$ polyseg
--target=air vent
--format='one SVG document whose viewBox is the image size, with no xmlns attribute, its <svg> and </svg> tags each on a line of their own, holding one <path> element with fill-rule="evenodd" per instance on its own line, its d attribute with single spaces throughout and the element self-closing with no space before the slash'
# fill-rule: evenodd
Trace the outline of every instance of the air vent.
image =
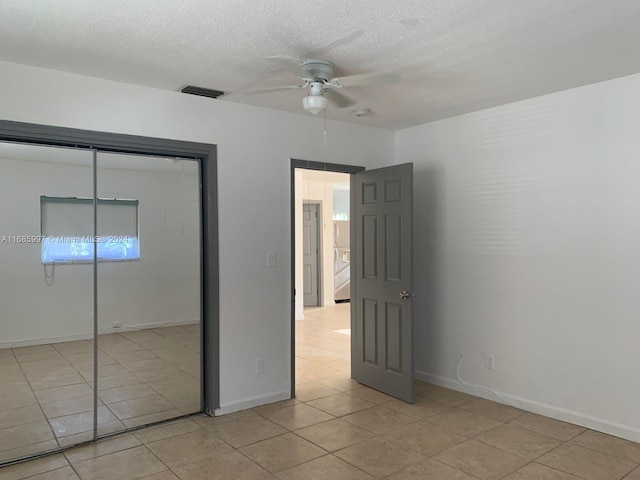
<svg viewBox="0 0 640 480">
<path fill-rule="evenodd" d="M 180 91 L 183 93 L 212 98 L 217 98 L 225 93 L 225 92 L 216 90 L 199 87 L 193 86 L 186 86 Z"/>
<path fill-rule="evenodd" d="M 362 108 L 354 110 L 351 112 L 357 117 L 365 117 L 371 115 L 372 111 L 370 108 Z"/>
</svg>

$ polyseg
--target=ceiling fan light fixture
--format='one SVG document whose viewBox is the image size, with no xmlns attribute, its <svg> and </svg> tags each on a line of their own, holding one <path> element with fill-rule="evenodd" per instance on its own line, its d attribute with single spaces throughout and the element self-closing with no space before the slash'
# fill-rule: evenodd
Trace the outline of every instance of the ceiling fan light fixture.
<svg viewBox="0 0 640 480">
<path fill-rule="evenodd" d="M 303 98 L 303 106 L 305 110 L 315 115 L 317 115 L 327 109 L 329 102 L 327 98 L 322 95 L 308 95 Z"/>
</svg>

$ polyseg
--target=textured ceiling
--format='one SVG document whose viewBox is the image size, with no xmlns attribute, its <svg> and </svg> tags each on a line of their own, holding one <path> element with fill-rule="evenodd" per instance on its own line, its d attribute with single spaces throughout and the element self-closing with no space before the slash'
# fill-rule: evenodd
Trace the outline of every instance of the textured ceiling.
<svg viewBox="0 0 640 480">
<path fill-rule="evenodd" d="M 349 109 L 330 109 L 326 117 L 390 129 L 397 129 L 555 91 L 640 72 L 640 0 L 402 0 L 319 1 L 191 0 L 4 0 L 0 2 L 0 60 L 21 63 L 175 91 L 188 84 L 234 92 L 222 99 L 202 101 L 234 101 L 302 113 L 303 91 L 293 90 L 262 95 L 243 95 L 239 89 L 297 83 L 295 79 L 265 58 L 275 55 L 325 58 L 335 62 L 338 76 L 366 72 L 396 71 L 402 76 L 399 84 L 343 90 L 361 106 L 373 109 L 373 116 L 356 118 Z"/>
</svg>

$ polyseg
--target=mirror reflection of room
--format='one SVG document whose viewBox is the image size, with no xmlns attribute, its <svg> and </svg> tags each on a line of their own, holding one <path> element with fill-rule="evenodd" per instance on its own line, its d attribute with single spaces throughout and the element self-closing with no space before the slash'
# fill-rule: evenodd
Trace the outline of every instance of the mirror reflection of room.
<svg viewBox="0 0 640 480">
<path fill-rule="evenodd" d="M 0 143 L 0 202 L 14 207 L 0 210 L 0 290 L 4 293 L 0 308 L 0 462 L 83 442 L 105 434 L 200 410 L 200 249 L 198 166 L 195 161 L 97 153 L 97 240 L 94 235 L 93 151 L 7 143 Z M 97 298 L 98 364 L 94 365 L 94 298 Z M 97 431 L 94 431 L 94 391 L 97 370 Z M 97 297 L 94 297 L 94 242 L 97 254 Z"/>
</svg>

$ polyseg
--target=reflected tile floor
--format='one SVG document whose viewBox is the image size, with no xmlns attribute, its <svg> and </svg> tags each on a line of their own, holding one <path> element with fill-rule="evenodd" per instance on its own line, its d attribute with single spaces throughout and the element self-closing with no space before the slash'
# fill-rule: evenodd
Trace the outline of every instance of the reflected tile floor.
<svg viewBox="0 0 640 480">
<path fill-rule="evenodd" d="M 92 439 L 93 431 L 93 342 L 89 340 L 76 341 L 0 350 L 0 462 Z M 98 338 L 98 398 L 98 432 L 104 434 L 143 424 L 200 411 L 199 352 L 199 324 L 175 327 L 169 327 L 102 335 Z"/>
<path fill-rule="evenodd" d="M 0 479 L 103 480 L 116 479 L 179 480 L 368 480 L 373 479 L 408 480 L 640 480 L 640 445 L 576 426 L 433 385 L 416 382 L 416 404 L 409 405 L 363 386 L 349 378 L 349 304 L 305 310 L 305 320 L 297 322 L 297 398 L 217 418 L 199 417 L 116 437 L 60 454 L 0 470 Z M 119 422 L 126 422 L 139 406 L 134 402 L 112 409 L 110 401 L 127 402 L 128 390 L 100 397 Z M 138 350 L 126 352 L 128 344 L 114 340 L 114 349 L 131 354 L 122 365 L 131 364 L 127 371 L 135 376 L 137 367 L 147 365 Z M 130 385 L 132 392 L 148 393 L 144 388 L 164 385 L 154 368 L 142 377 L 156 383 L 147 385 L 141 380 Z M 14 421 L 0 415 L 0 422 L 10 425 L 34 412 L 27 410 L 16 413 Z M 170 365 L 164 369 L 176 368 L 168 355 L 161 358 Z M 16 408 L 28 408 L 32 405 L 25 401 Z M 21 381 L 17 377 L 14 388 L 20 389 Z M 84 392 L 71 389 L 63 395 Z M 114 350 L 104 352 L 114 357 Z M 165 408 L 160 400 L 157 408 Z"/>
</svg>

